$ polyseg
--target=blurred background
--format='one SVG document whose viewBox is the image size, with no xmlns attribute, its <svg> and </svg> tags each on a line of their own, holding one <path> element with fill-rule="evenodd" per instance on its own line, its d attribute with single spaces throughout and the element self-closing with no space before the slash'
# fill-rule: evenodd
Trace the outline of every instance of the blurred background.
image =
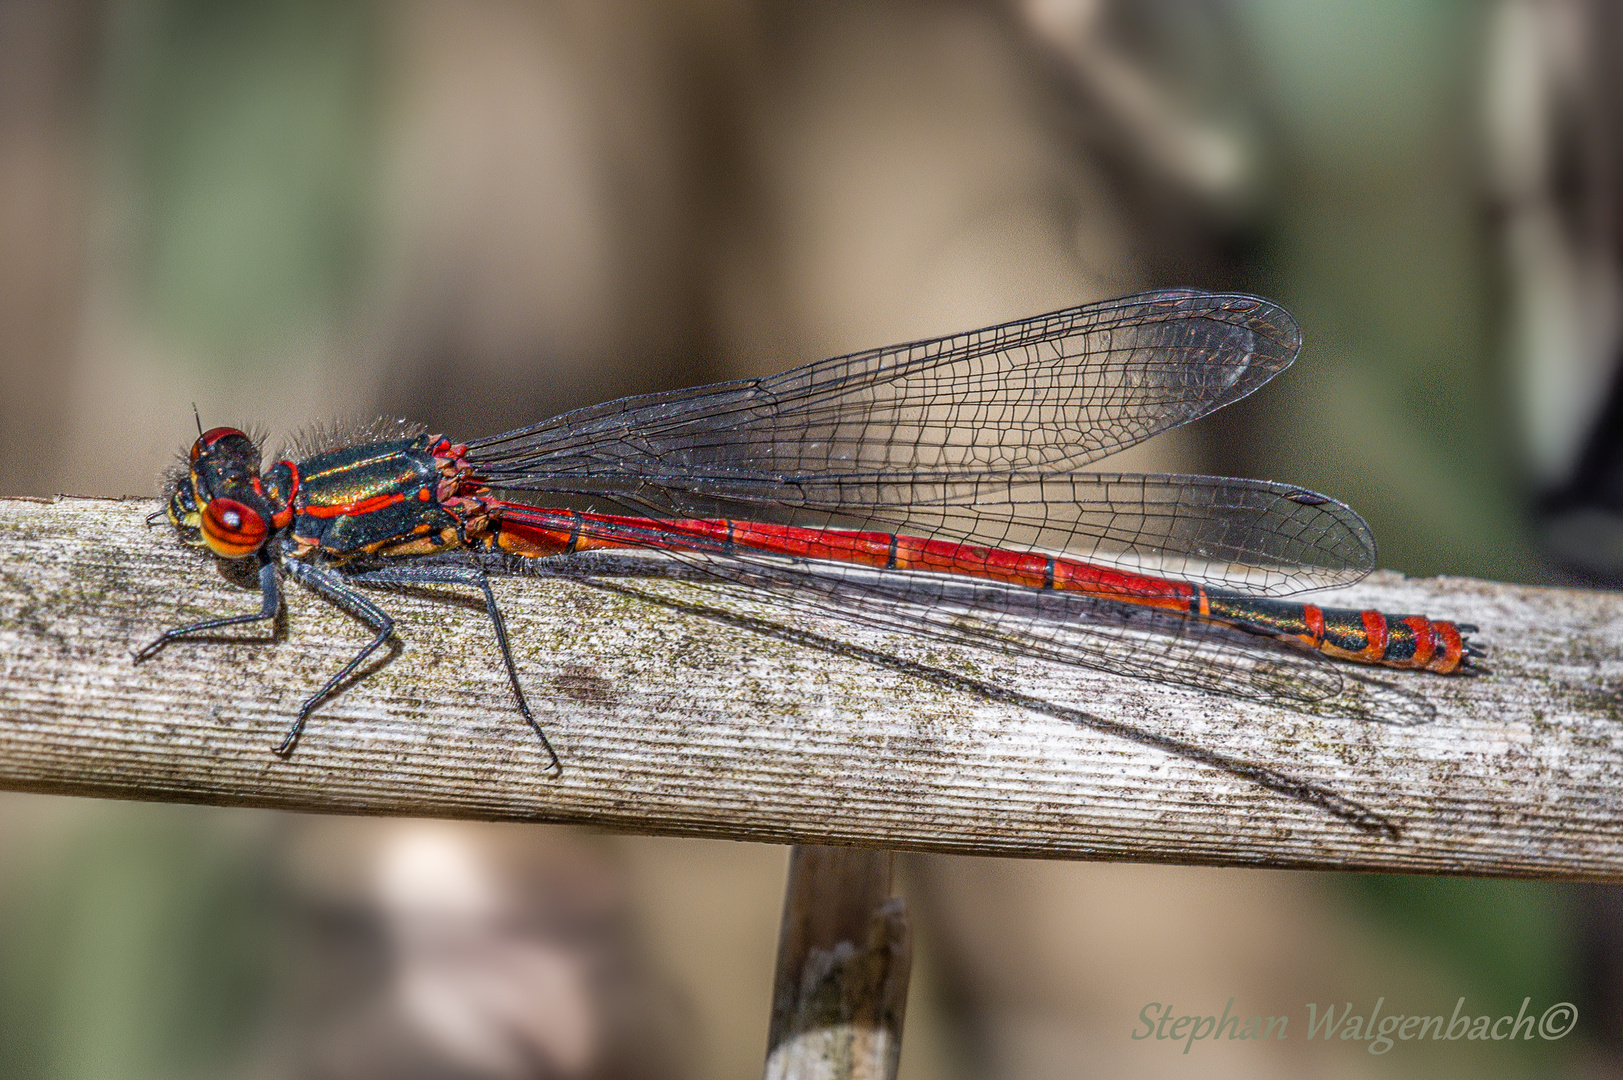
<svg viewBox="0 0 1623 1080">
<path fill-rule="evenodd" d="M 201 419 L 288 434 L 311 421 L 388 412 L 467 439 L 620 394 L 779 371 L 791 364 L 1164 285 L 1250 289 L 1286 303 L 1309 342 L 1291 373 L 1228 413 L 1134 451 L 1127 468 L 1237 473 L 1302 483 L 1350 502 L 1373 524 L 1387 568 L 1605 588 L 1623 581 L 1623 404 L 1618 381 L 1623 25 L 1605 0 L 1326 0 L 867 0 L 395 0 L 0 0 L 0 494 L 146 494 Z M 760 1075 L 786 853 L 768 846 L 602 836 L 560 828 L 353 820 L 5 795 L 0 801 L 0 1078 L 739 1077 Z M 902 1062 L 906 1078 L 1623 1076 L 1623 902 L 1614 890 L 1541 884 L 908 857 L 902 870 L 920 941 Z M 1562 1042 L 1402 1044 L 1387 1056 L 1306 1039 L 1226 1045 L 1195 1062 L 1127 1038 L 1146 1002 L 1267 1014 L 1385 996 L 1392 1012 L 1578 1003 L 1582 1030 Z"/>
</svg>

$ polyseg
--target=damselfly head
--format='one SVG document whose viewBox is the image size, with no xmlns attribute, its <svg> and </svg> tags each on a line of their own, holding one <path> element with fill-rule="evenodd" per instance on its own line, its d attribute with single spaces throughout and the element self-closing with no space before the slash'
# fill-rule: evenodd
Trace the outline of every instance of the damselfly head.
<svg viewBox="0 0 1623 1080">
<path fill-rule="evenodd" d="M 251 472 L 257 472 L 259 451 L 253 440 L 241 430 L 228 427 L 216 427 L 201 433 L 190 449 L 188 457 L 194 465 L 206 458 L 220 463 L 215 468 L 226 467 L 231 463 L 247 466 Z"/>
<path fill-rule="evenodd" d="M 269 537 L 276 509 L 262 493 L 259 475 L 260 451 L 253 439 L 238 429 L 221 427 L 202 432 L 188 453 L 187 474 L 175 486 L 169 497 L 168 516 L 189 543 L 200 543 L 221 557 L 236 559 L 254 556 Z"/>
</svg>

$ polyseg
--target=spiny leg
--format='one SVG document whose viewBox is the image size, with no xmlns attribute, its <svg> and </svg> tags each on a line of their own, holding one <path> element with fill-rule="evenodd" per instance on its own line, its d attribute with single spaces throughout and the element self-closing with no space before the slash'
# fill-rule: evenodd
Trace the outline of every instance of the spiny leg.
<svg viewBox="0 0 1623 1080">
<path fill-rule="evenodd" d="M 303 703 L 292 726 L 275 752 L 285 757 L 290 754 L 313 708 L 356 670 L 391 634 L 395 625 L 392 617 L 368 599 L 351 588 L 343 575 L 326 567 L 288 558 L 281 561 L 288 573 L 315 592 L 353 614 L 377 631 L 375 638 L 360 650 L 314 694 Z"/>
<path fill-rule="evenodd" d="M 230 626 L 274 619 L 281 606 L 281 592 L 275 564 L 267 560 L 261 564 L 258 575 L 262 598 L 261 610 L 255 613 L 205 620 L 186 626 L 170 629 L 134 655 L 133 662 L 139 663 L 152 655 L 172 640 L 199 632 L 217 629 Z"/>
<path fill-rule="evenodd" d="M 487 612 L 490 617 L 515 699 L 521 713 L 537 735 L 551 760 L 550 770 L 562 775 L 561 761 L 543 730 L 533 715 L 521 686 L 502 617 L 486 574 L 477 568 L 450 566 L 401 566 L 350 575 L 349 580 L 367 584 L 460 584 L 478 588 L 483 592 Z"/>
</svg>

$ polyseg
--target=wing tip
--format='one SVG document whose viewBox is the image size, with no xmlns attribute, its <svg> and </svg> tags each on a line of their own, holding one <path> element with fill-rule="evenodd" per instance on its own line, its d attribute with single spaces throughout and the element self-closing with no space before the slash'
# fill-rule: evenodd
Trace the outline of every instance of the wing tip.
<svg viewBox="0 0 1623 1080">
<path fill-rule="evenodd" d="M 1174 288 L 1143 293 L 1126 299 L 1168 309 L 1168 316 L 1200 316 L 1243 327 L 1273 347 L 1267 351 L 1279 360 L 1278 367 L 1288 366 L 1299 352 L 1304 340 L 1300 324 L 1290 312 L 1277 302 L 1254 294 L 1239 292 L 1210 292 L 1188 288 Z"/>
<path fill-rule="evenodd" d="M 1315 529 L 1326 536 L 1339 535 L 1342 539 L 1333 546 L 1344 554 L 1344 571 L 1351 576 L 1346 585 L 1358 580 L 1375 570 L 1378 560 L 1378 548 L 1372 527 L 1352 506 L 1338 499 L 1295 485 L 1276 485 L 1277 493 L 1286 501 L 1306 510 L 1290 512 L 1287 516 L 1305 524 L 1310 520 L 1316 521 Z"/>
</svg>

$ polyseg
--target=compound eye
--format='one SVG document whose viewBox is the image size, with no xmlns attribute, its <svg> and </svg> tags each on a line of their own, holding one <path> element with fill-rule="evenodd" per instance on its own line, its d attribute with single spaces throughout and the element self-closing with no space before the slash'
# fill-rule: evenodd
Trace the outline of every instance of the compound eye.
<svg viewBox="0 0 1623 1080">
<path fill-rule="evenodd" d="M 209 501 L 202 509 L 200 522 L 205 543 L 216 554 L 226 558 L 244 558 L 257 552 L 264 542 L 268 531 L 264 518 L 252 508 L 238 501 L 227 498 L 218 497 Z"/>
<path fill-rule="evenodd" d="M 228 427 L 216 427 L 204 432 L 194 443 L 190 451 L 190 460 L 194 462 L 221 440 L 232 437 L 240 438 L 247 441 L 247 436 L 240 430 Z"/>
</svg>

